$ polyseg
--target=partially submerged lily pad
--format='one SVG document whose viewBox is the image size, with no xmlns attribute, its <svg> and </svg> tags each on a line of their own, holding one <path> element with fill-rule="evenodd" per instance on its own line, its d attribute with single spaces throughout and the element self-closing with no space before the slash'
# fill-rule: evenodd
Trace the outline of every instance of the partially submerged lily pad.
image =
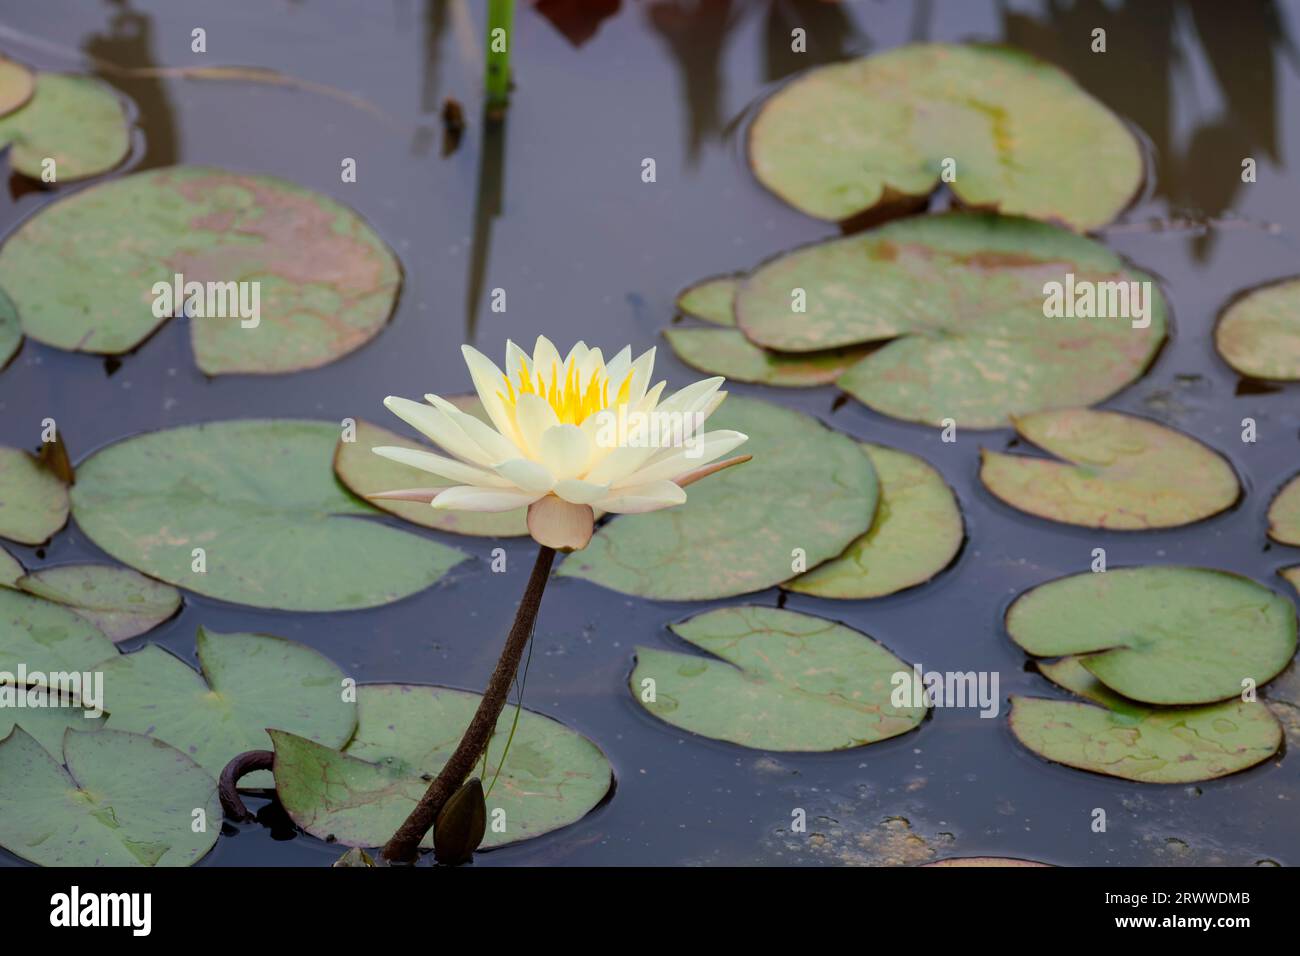
<svg viewBox="0 0 1300 956">
<path fill-rule="evenodd" d="M 111 640 L 120 641 L 143 634 L 174 615 L 180 607 L 181 597 L 175 589 L 129 569 L 105 565 L 77 564 L 46 568 L 26 575 L 16 582 L 19 588 L 38 597 L 63 605 L 95 624 Z"/>
<path fill-rule="evenodd" d="M 759 749 L 783 751 L 830 751 L 862 746 L 903 734 L 917 727 L 927 714 L 925 705 L 897 707 L 890 701 L 900 672 L 911 685 L 913 668 L 868 636 L 826 619 L 769 607 L 746 606 L 714 609 L 672 626 L 673 632 L 713 657 L 636 647 L 637 662 L 629 683 L 634 698 L 654 716 L 695 734 Z"/>
<path fill-rule="evenodd" d="M 1143 162 L 1137 141 L 1124 123 L 1059 69 L 1022 51 L 1001 47 L 919 44 L 809 71 L 783 87 L 764 104 L 749 131 L 750 162 L 760 183 L 797 208 L 821 219 L 843 220 L 902 197 L 925 196 L 939 184 L 946 158 L 954 161 L 949 187 L 964 205 L 1064 223 L 1083 231 L 1111 222 L 1130 202 L 1143 180 Z"/>
<path fill-rule="evenodd" d="M 1090 405 L 1109 397 L 1142 375 L 1166 336 L 1166 308 L 1158 285 L 1100 244 L 1047 224 L 977 212 L 906 218 L 857 235 L 820 242 L 780 256 L 760 266 L 740 286 L 735 307 L 739 327 L 754 344 L 780 351 L 805 352 L 889 340 L 840 376 L 839 386 L 876 411 L 897 418 L 937 425 L 950 418 L 964 428 L 1001 428 L 1013 417 L 1046 408 Z M 1093 288 L 1095 302 L 1105 300 L 1108 317 L 1046 317 L 1047 284 L 1060 282 L 1062 297 L 1071 273 L 1076 289 Z M 1135 287 L 1142 296 L 1147 319 L 1112 316 L 1111 312 L 1138 311 L 1130 294 Z"/>
<path fill-rule="evenodd" d="M 1300 381 L 1300 278 L 1292 278 L 1256 289 L 1232 303 L 1221 316 L 1215 330 L 1215 344 L 1221 356 L 1235 370 L 1243 375 L 1261 379 Z"/>
<path fill-rule="evenodd" d="M 18 351 L 22 342 L 22 331 L 16 308 L 11 299 L 0 289 L 0 369 L 4 368 Z"/>
<path fill-rule="evenodd" d="M 1078 574 L 1042 584 L 1020 596 L 1007 611 L 1006 627 L 1013 640 L 1031 654 L 1044 657 L 1081 655 L 1081 665 L 1109 688 L 1132 700 L 1155 704 L 1198 704 L 1240 696 L 1246 678 L 1261 686 L 1284 669 L 1296 650 L 1296 614 L 1291 602 L 1247 578 L 1219 571 L 1175 566 L 1148 566 Z"/>
<path fill-rule="evenodd" d="M 449 688 L 380 683 L 358 687 L 359 721 L 355 737 L 342 752 L 278 730 L 270 731 L 276 753 L 274 771 L 279 800 L 295 823 L 316 837 L 334 839 L 347 846 L 378 846 L 385 843 L 413 808 L 456 746 L 481 699 L 479 695 Z M 497 772 L 514 719 L 514 706 L 507 707 L 498 721 L 483 777 L 489 819 L 504 811 L 504 833 L 489 827 L 482 843 L 484 849 L 528 839 L 578 821 L 605 797 L 613 778 L 609 763 L 595 744 L 556 721 L 524 709 L 498 778 Z M 431 834 L 421 846 L 432 847 Z"/>
<path fill-rule="evenodd" d="M 652 513 L 620 516 L 602 526 L 586 548 L 567 557 L 557 574 L 581 578 L 624 593 L 661 600 L 699 600 L 743 594 L 773 586 L 793 577 L 796 549 L 802 549 L 807 569 L 838 555 L 871 525 L 879 492 L 874 469 L 851 438 L 828 429 L 807 415 L 764 402 L 730 396 L 709 419 L 709 428 L 736 429 L 749 436 L 744 449 L 753 459 L 690 487 L 686 504 Z"/>
<path fill-rule="evenodd" d="M 1059 461 L 982 450 L 980 478 L 997 498 L 1022 511 L 1062 523 L 1114 530 L 1141 530 L 1174 527 L 1199 521 L 1233 506 L 1241 492 L 1233 467 L 1222 456 L 1190 436 L 1139 417 L 1089 409 L 1064 409 L 1015 417 L 1014 424 L 1021 437 L 1063 460 Z"/>
<path fill-rule="evenodd" d="M 868 350 L 860 348 L 833 349 L 822 352 L 797 354 L 772 352 L 753 344 L 740 332 L 734 329 L 698 328 L 669 328 L 663 333 L 676 355 L 689 366 L 703 372 L 720 375 L 730 380 L 784 387 L 812 387 L 829 384 L 864 357 Z"/>
<path fill-rule="evenodd" d="M 401 489 L 448 487 L 452 483 L 435 475 L 376 455 L 372 448 L 384 446 L 395 446 L 428 452 L 429 446 L 358 418 L 354 441 L 339 440 L 334 454 L 334 470 L 340 481 L 358 496 Z M 527 535 L 527 508 L 501 513 L 468 512 L 437 509 L 425 503 L 381 499 L 371 502 L 378 508 L 421 526 L 461 534 L 492 537 Z M 486 421 L 486 414 L 477 398 L 462 396 L 450 399 L 468 413 Z"/>
<path fill-rule="evenodd" d="M 94 77 L 43 72 L 36 74 L 34 92 L 22 107 L 0 118 L 0 147 L 9 143 L 9 164 L 12 169 L 34 179 L 42 179 L 46 160 L 54 160 L 55 182 L 61 183 L 95 176 L 113 169 L 125 159 L 130 147 L 130 127 L 119 96 L 111 87 Z"/>
<path fill-rule="evenodd" d="M 720 326 L 734 327 L 735 321 L 733 310 L 735 294 L 742 277 L 737 275 L 712 277 L 693 284 L 679 293 L 675 303 L 678 310 L 687 315 Z"/>
<path fill-rule="evenodd" d="M 1204 706 L 1152 708 L 1124 699 L 1099 682 L 1079 658 L 1069 657 L 1049 665 L 1040 665 L 1040 670 L 1055 683 L 1100 705 L 1013 696 L 1010 726 L 1017 739 L 1029 749 L 1050 761 L 1123 779 L 1153 783 L 1188 783 L 1221 777 L 1258 764 L 1276 752 L 1282 741 L 1281 725 L 1264 704 L 1237 699 Z"/>
<path fill-rule="evenodd" d="M 7 588 L 0 588 L 0 671 L 16 672 L 21 664 L 31 671 L 86 671 L 117 655 L 117 647 L 93 624 L 67 607 Z"/>
<path fill-rule="evenodd" d="M 106 689 L 105 709 L 111 714 L 111 727 L 156 737 L 186 753 L 216 777 L 239 752 L 268 749 L 267 727 L 293 732 L 327 747 L 341 747 L 352 735 L 357 723 L 357 705 L 343 698 L 343 673 L 332 661 L 307 646 L 278 637 L 245 633 L 220 634 L 199 628 L 196 644 L 201 673 L 157 645 L 119 656 L 103 665 Z M 249 788 L 273 786 L 270 773 L 259 772 L 243 776 L 239 785 Z"/>
<path fill-rule="evenodd" d="M 355 350 L 379 333 L 390 316 L 401 280 L 399 264 L 387 246 L 358 215 L 333 200 L 279 179 L 201 167 L 181 166 L 147 171 L 98 185 L 45 208 L 11 234 L 0 251 L 0 281 L 16 304 L 25 330 L 31 337 L 61 349 L 115 355 L 134 349 L 171 315 L 188 314 L 196 361 L 205 374 L 289 372 L 321 366 Z M 204 284 L 200 303 L 182 288 L 178 302 L 174 277 L 179 274 L 185 283 Z"/>
<path fill-rule="evenodd" d="M 35 74 L 23 65 L 7 58 L 0 57 L 0 117 L 6 116 L 24 105 L 30 100 L 35 88 Z"/>
<path fill-rule="evenodd" d="M 19 857 L 44 866 L 191 866 L 213 847 L 222 826 L 215 779 L 184 754 L 159 740 L 117 730 L 68 731 L 63 739 L 61 757 L 56 758 L 19 727 L 0 743 L 0 845 Z M 195 810 L 204 812 L 204 827 L 195 828 Z"/>
<path fill-rule="evenodd" d="M 1288 482 L 1273 500 L 1268 511 L 1269 535 L 1274 540 L 1287 545 L 1300 546 L 1300 474 Z"/>
<path fill-rule="evenodd" d="M 24 544 L 41 544 L 63 527 L 68 517 L 69 505 L 67 488 L 61 480 L 30 454 L 20 449 L 0 447 L 0 536 Z"/>
<path fill-rule="evenodd" d="M 992 868 L 1015 867 L 1048 867 L 1050 864 L 1024 859 L 996 857 L 956 857 L 936 861 L 920 865 L 924 868 Z"/>
<path fill-rule="evenodd" d="M 207 596 L 257 607 L 310 611 L 355 609 L 386 604 L 424 589 L 466 557 L 462 551 L 362 518 L 379 513 L 347 493 L 335 480 L 330 462 L 339 433 L 334 424 L 296 420 L 239 420 L 190 426 L 143 434 L 108 446 L 80 465 L 72 497 L 78 525 L 93 542 L 117 559 L 153 577 Z"/>
<path fill-rule="evenodd" d="M 964 540 L 964 523 L 956 498 L 940 474 L 920 457 L 876 444 L 861 443 L 880 480 L 880 499 L 870 530 L 849 545 L 843 554 L 782 585 L 788 590 L 830 598 L 864 599 L 883 596 L 926 582 L 952 563 Z"/>
</svg>

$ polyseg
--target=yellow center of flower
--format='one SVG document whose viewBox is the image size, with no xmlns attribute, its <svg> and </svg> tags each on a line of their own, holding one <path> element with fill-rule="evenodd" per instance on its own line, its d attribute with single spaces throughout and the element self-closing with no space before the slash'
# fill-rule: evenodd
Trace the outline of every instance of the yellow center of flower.
<svg viewBox="0 0 1300 956">
<path fill-rule="evenodd" d="M 558 363 L 553 363 L 549 376 L 536 368 L 530 373 L 527 360 L 520 357 L 517 392 L 510 376 L 505 377 L 507 394 L 497 393 L 513 417 L 519 396 L 530 394 L 538 395 L 548 402 L 561 424 L 579 425 L 591 415 L 610 407 L 608 377 L 603 363 L 594 367 L 584 382 L 575 362 L 569 362 L 563 373 Z M 616 391 L 614 406 L 625 403 L 629 399 L 632 374 L 630 370 Z"/>
</svg>

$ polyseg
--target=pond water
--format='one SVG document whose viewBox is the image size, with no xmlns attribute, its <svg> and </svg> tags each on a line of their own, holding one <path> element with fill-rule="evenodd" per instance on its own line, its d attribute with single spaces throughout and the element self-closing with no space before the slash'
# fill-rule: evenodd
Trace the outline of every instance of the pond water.
<svg viewBox="0 0 1300 956">
<path fill-rule="evenodd" d="M 882 600 L 835 602 L 792 594 L 784 606 L 845 621 L 929 670 L 999 671 L 1001 693 L 1055 696 L 1000 624 L 1009 600 L 1032 585 L 1089 567 L 1093 547 L 1105 547 L 1110 566 L 1172 562 L 1238 571 L 1294 597 L 1274 574 L 1298 554 L 1266 543 L 1264 515 L 1271 496 L 1300 466 L 1300 389 L 1244 386 L 1212 350 L 1215 315 L 1240 290 L 1299 271 L 1300 4 L 1100 0 L 1021 2 L 621 2 L 578 47 L 528 4 L 519 3 L 514 48 L 517 85 L 506 126 L 485 138 L 479 115 L 481 5 L 435 0 L 48 1 L 10 5 L 0 19 L 0 51 L 46 69 L 97 70 L 136 104 L 140 133 L 124 172 L 186 161 L 280 176 L 344 201 L 368 220 L 401 257 L 406 279 L 392 324 L 367 346 L 326 368 L 292 375 L 206 379 L 194 368 L 185 321 L 173 321 L 120 363 L 28 343 L 0 377 L 0 443 L 34 447 L 42 418 L 53 417 L 76 459 L 127 435 L 194 422 L 249 417 L 367 418 L 387 425 L 383 396 L 466 391 L 462 340 L 498 358 L 507 339 L 660 347 L 657 370 L 675 387 L 699 377 L 661 346 L 677 289 L 835 232 L 767 195 L 745 169 L 742 135 L 754 105 L 788 75 L 812 65 L 920 40 L 1012 42 L 1062 66 L 1143 134 L 1152 176 L 1139 202 L 1101 238 L 1166 284 L 1174 334 L 1148 374 L 1105 406 L 1150 417 L 1189 432 L 1228 455 L 1247 489 L 1238 507 L 1188 529 L 1137 534 L 1095 532 L 1030 519 L 995 501 L 977 482 L 979 447 L 1006 448 L 1010 431 L 966 432 L 947 445 L 936 430 L 889 420 L 827 388 L 787 390 L 733 387 L 814 414 L 841 431 L 923 455 L 959 495 L 969 539 L 955 565 L 930 584 Z M 856 750 L 814 755 L 766 754 L 682 733 L 644 713 L 626 690 L 634 644 L 680 648 L 665 626 L 711 605 L 778 602 L 776 590 L 704 605 L 636 601 L 569 578 L 549 587 L 538 626 L 526 703 L 596 740 L 616 769 L 614 794 L 580 823 L 536 840 L 478 855 L 477 865 L 912 862 L 952 855 L 1018 856 L 1061 864 L 1300 863 L 1300 778 L 1294 756 L 1196 787 L 1136 785 L 1047 763 L 1014 743 L 1005 720 L 939 709 L 916 732 Z M 475 556 L 430 590 L 382 609 L 326 615 L 256 611 L 188 594 L 181 615 L 125 648 L 158 642 L 192 660 L 196 627 L 278 634 L 317 647 L 359 680 L 441 683 L 480 691 L 495 661 L 533 557 L 530 541 L 510 539 L 508 574 L 489 572 L 490 540 L 455 539 Z M 342 850 L 300 834 L 262 798 L 260 822 L 231 828 L 201 865 L 324 865 Z M 378 110 L 297 86 L 150 76 L 111 69 L 254 64 L 348 92 Z M 73 524 L 43 549 L 11 548 L 28 568 L 106 557 Z M 4 233 L 60 195 L 11 182 L 0 203 Z M 448 95 L 464 103 L 468 125 L 458 149 L 443 156 L 438 112 Z M 813 836 L 788 834 L 793 808 L 805 809 Z M 790 27 L 808 29 L 807 55 L 789 52 Z M 489 291 L 508 289 L 508 312 L 489 311 Z M 340 183 L 342 158 L 357 159 L 357 183 Z M 1094 27 L 1107 29 L 1107 53 L 1089 52 Z M 190 52 L 190 31 L 207 30 L 207 54 Z M 1244 417 L 1258 421 L 1257 443 L 1239 440 Z M 1258 182 L 1241 182 L 1242 158 L 1257 160 Z M 657 183 L 641 182 L 642 158 L 656 159 Z M 1090 831 L 1095 807 L 1107 809 L 1107 833 Z"/>
</svg>

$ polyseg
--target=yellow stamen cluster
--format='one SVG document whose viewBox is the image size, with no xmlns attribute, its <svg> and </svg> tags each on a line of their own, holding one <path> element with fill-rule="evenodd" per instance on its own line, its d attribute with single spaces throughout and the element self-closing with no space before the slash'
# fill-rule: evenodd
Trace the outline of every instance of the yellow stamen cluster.
<svg viewBox="0 0 1300 956">
<path fill-rule="evenodd" d="M 575 363 L 570 362 L 563 377 L 558 363 L 553 363 L 549 380 L 538 370 L 531 374 L 526 360 L 520 357 L 517 393 L 510 376 L 506 376 L 505 383 L 508 394 L 497 393 L 512 414 L 520 396 L 533 393 L 543 398 L 555 412 L 560 423 L 579 425 L 591 415 L 609 407 L 609 383 L 604 366 L 600 365 L 593 369 L 584 386 Z M 632 374 L 630 370 L 616 392 L 615 406 L 625 403 L 629 398 Z"/>
</svg>

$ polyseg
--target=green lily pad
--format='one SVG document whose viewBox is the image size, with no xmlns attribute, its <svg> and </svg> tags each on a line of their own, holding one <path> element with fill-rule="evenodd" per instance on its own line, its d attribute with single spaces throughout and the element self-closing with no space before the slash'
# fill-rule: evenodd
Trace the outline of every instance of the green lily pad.
<svg viewBox="0 0 1300 956">
<path fill-rule="evenodd" d="M 1300 592 L 1300 565 L 1282 569 L 1278 573 L 1298 592 Z"/>
<path fill-rule="evenodd" d="M 296 420 L 240 420 L 189 426 L 143 434 L 106 447 L 80 465 L 72 499 L 78 526 L 94 543 L 118 560 L 160 580 L 218 599 L 259 607 L 305 611 L 327 611 L 372 607 L 398 600 L 431 585 L 467 556 L 457 549 L 361 518 L 379 513 L 340 488 L 330 465 L 339 430 L 334 424 Z M 199 548 L 207 570 L 196 573 L 194 549 Z"/>
<path fill-rule="evenodd" d="M 12 708 L 0 708 L 0 741 L 9 736 L 15 727 L 21 728 L 49 753 L 61 753 L 65 732 L 69 729 L 86 732 L 94 732 L 102 729 L 107 720 L 105 715 L 92 716 L 70 699 L 66 706 L 19 710 Z"/>
<path fill-rule="evenodd" d="M 38 597 L 63 605 L 92 622 L 113 641 L 120 641 L 143 634 L 174 615 L 180 607 L 181 597 L 175 589 L 129 569 L 104 565 L 78 564 L 48 568 L 25 575 L 16 583 L 19 588 Z"/>
<path fill-rule="evenodd" d="M 9 59 L 0 57 L 0 117 L 6 116 L 24 105 L 30 100 L 35 88 L 35 75 L 23 65 Z"/>
<path fill-rule="evenodd" d="M 996 497 L 1021 511 L 1062 523 L 1114 530 L 1142 530 L 1180 526 L 1202 520 L 1230 508 L 1240 496 L 1240 484 L 1230 464 L 1215 451 L 1181 432 L 1135 416 L 1085 409 L 1067 409 L 1020 416 L 1013 421 L 1021 437 L 1065 461 L 1026 457 L 981 449 L 980 479 Z"/>
<path fill-rule="evenodd" d="M 1082 231 L 1109 223 L 1131 202 L 1144 177 L 1140 146 L 1123 122 L 1061 70 L 1022 51 L 1001 47 L 919 44 L 806 72 L 767 100 L 752 124 L 748 142 L 750 161 L 758 181 L 785 201 L 818 219 L 843 220 L 899 198 L 925 196 L 939 184 L 945 158 L 957 161 L 950 189 L 966 205 L 1067 224 Z"/>
<path fill-rule="evenodd" d="M 1287 545 L 1300 546 L 1300 474 L 1288 482 L 1273 500 L 1268 511 L 1269 529 L 1268 534 L 1274 540 Z"/>
<path fill-rule="evenodd" d="M 880 498 L 871 527 L 839 556 L 782 585 L 784 589 L 829 598 L 863 599 L 884 596 L 926 582 L 948 566 L 960 551 L 965 535 L 962 515 L 954 494 L 939 473 L 920 457 L 872 443 L 861 443 L 880 481 Z"/>
<path fill-rule="evenodd" d="M 42 544 L 65 525 L 68 515 L 69 506 L 67 486 L 30 454 L 20 449 L 0 447 L 0 536 L 24 544 Z"/>
<path fill-rule="evenodd" d="M 617 517 L 600 528 L 586 548 L 565 558 L 558 575 L 581 578 L 624 593 L 661 600 L 701 600 L 748 593 L 776 585 L 794 576 L 795 549 L 802 549 L 807 569 L 838 555 L 871 525 L 879 492 L 874 469 L 851 438 L 829 430 L 807 415 L 764 402 L 730 396 L 709 419 L 709 429 L 736 429 L 749 436 L 743 450 L 754 458 L 690 486 L 686 504 L 655 512 Z"/>
<path fill-rule="evenodd" d="M 779 351 L 802 352 L 889 340 L 844 373 L 837 384 L 869 407 L 895 418 L 938 425 L 950 417 L 962 428 L 1004 427 L 1012 416 L 1047 408 L 1091 405 L 1112 395 L 1141 376 L 1165 338 L 1166 308 L 1158 285 L 1099 244 L 1051 225 L 978 212 L 905 218 L 853 236 L 825 241 L 798 249 L 762 264 L 740 287 L 735 306 L 739 327 L 754 344 Z M 1148 319 L 1046 317 L 1047 283 L 1062 283 L 1062 299 L 1072 273 L 1076 299 L 1079 289 L 1138 289 Z M 1123 302 L 1105 295 L 1107 313 L 1123 311 Z M 1133 321 L 1150 321 L 1145 328 L 1133 328 Z M 1128 282 L 1151 282 L 1149 286 L 1128 287 Z"/>
<path fill-rule="evenodd" d="M 1254 378 L 1292 381 L 1300 380 L 1300 278 L 1293 278 L 1257 289 L 1233 302 L 1221 316 L 1215 330 L 1216 348 L 1225 361 L 1240 374 Z"/>
<path fill-rule="evenodd" d="M 358 215 L 335 201 L 282 180 L 203 167 L 181 166 L 148 171 L 96 185 L 48 207 L 13 231 L 0 251 L 0 282 L 14 300 L 26 332 L 35 339 L 65 350 L 117 355 L 135 348 L 171 315 L 189 314 L 193 347 L 199 368 L 206 374 L 277 373 L 320 367 L 358 348 L 379 333 L 390 316 L 401 280 L 400 268 L 390 249 Z M 175 275 L 221 294 L 204 298 L 202 318 L 190 307 L 188 295 L 175 296 Z M 258 316 L 251 318 L 253 289 L 258 290 Z"/>
<path fill-rule="evenodd" d="M 41 72 L 36 75 L 34 92 L 24 106 L 0 118 L 0 145 L 9 144 L 9 164 L 12 169 L 34 179 L 42 179 L 44 160 L 55 160 L 56 182 L 61 183 L 99 175 L 116 167 L 124 160 L 130 150 L 130 126 L 117 92 L 101 81 L 89 76 Z"/>
<path fill-rule="evenodd" d="M 1284 669 L 1296 650 L 1296 614 L 1291 602 L 1249 579 L 1224 572 L 1189 567 L 1149 566 L 1078 574 L 1042 584 L 1020 596 L 1007 611 L 1006 627 L 1013 640 L 1032 655 L 1047 657 L 1082 655 L 1081 665 L 1110 689 L 1135 701 L 1156 704 L 1188 704 L 1207 703 L 1240 695 L 1246 677 L 1261 686 Z"/>
<path fill-rule="evenodd" d="M 8 551 L 0 546 L 0 586 L 12 588 L 17 586 L 17 581 L 27 573 L 19 561 L 12 556 Z"/>
<path fill-rule="evenodd" d="M 1079 658 L 1070 657 L 1038 667 L 1053 682 L 1100 705 L 1013 696 L 1010 726 L 1017 739 L 1032 751 L 1053 762 L 1124 779 L 1152 783 L 1188 783 L 1212 779 L 1243 770 L 1271 757 L 1282 743 L 1281 724 L 1262 703 L 1237 700 L 1202 706 L 1151 708 L 1123 698 L 1098 681 Z"/>
<path fill-rule="evenodd" d="M 356 419 L 355 441 L 348 442 L 339 439 L 334 456 L 335 473 L 344 486 L 359 496 L 385 491 L 405 489 L 446 487 L 452 483 L 435 475 L 379 456 L 371 450 L 376 447 L 393 446 L 429 451 L 429 446 L 361 419 Z M 527 536 L 527 508 L 501 513 L 466 512 L 433 509 L 429 504 L 380 499 L 373 502 L 376 507 L 420 526 L 461 534 L 491 537 Z M 459 396 L 448 399 L 467 412 L 487 422 L 487 415 L 477 397 Z"/>
<path fill-rule="evenodd" d="M 186 753 L 216 777 L 239 752 L 268 749 L 267 728 L 284 729 L 329 747 L 341 747 L 352 735 L 357 723 L 357 704 L 343 700 L 343 673 L 333 662 L 307 646 L 278 637 L 244 633 L 219 634 L 199 628 L 196 644 L 201 673 L 161 648 L 153 645 L 105 663 L 106 709 L 111 715 L 112 727 L 157 737 Z M 259 772 L 242 777 L 240 785 L 247 788 L 274 786 L 270 773 Z"/>
<path fill-rule="evenodd" d="M 480 695 L 447 688 L 382 683 L 358 687 L 359 720 L 356 735 L 343 752 L 313 743 L 293 734 L 271 730 L 276 754 L 274 772 L 279 800 L 295 823 L 316 837 L 333 838 L 347 846 L 379 846 L 386 842 L 412 809 L 455 748 L 480 701 Z M 597 745 L 556 721 L 524 709 L 499 777 L 497 772 L 516 711 L 509 705 L 498 720 L 483 778 L 489 824 L 481 848 L 490 848 L 535 837 L 578 821 L 604 798 L 612 781 L 612 769 Z M 504 810 L 504 830 L 493 830 L 493 820 Z M 433 846 L 430 834 L 421 846 Z"/>
<path fill-rule="evenodd" d="M 834 751 L 878 742 L 917 728 L 926 715 L 926 706 L 896 707 L 890 702 L 898 672 L 912 680 L 912 667 L 867 635 L 826 619 L 768 607 L 746 606 L 710 610 L 671 627 L 676 634 L 714 657 L 636 647 L 637 662 L 629 683 L 634 697 L 648 712 L 672 725 L 700 735 L 758 749 L 781 751 Z M 647 700 L 649 679 L 654 682 L 654 700 Z"/>
<path fill-rule="evenodd" d="M 216 780 L 183 753 L 156 739 L 109 729 L 92 732 L 69 731 L 63 739 L 62 763 L 20 728 L 0 742 L 0 845 L 19 857 L 44 866 L 191 866 L 213 847 L 221 828 L 222 813 L 216 790 Z M 196 810 L 202 810 L 206 825 L 195 833 Z"/>
<path fill-rule="evenodd" d="M 733 310 L 735 295 L 742 277 L 734 275 L 710 277 L 685 288 L 678 296 L 675 303 L 678 310 L 687 315 L 716 325 L 734 327 L 736 323 Z"/>
<path fill-rule="evenodd" d="M 700 328 L 670 328 L 663 333 L 676 355 L 689 366 L 705 373 L 721 375 L 730 380 L 782 387 L 813 387 L 833 383 L 848 369 L 861 360 L 869 350 L 861 348 L 837 349 L 802 354 L 776 353 L 756 346 L 735 329 Z"/>
<path fill-rule="evenodd" d="M 0 592 L 0 671 L 16 672 L 21 664 L 31 671 L 87 671 L 118 654 L 116 646 L 91 622 L 66 607 L 14 590 L 3 588 Z"/>
<path fill-rule="evenodd" d="M 10 362 L 21 346 L 22 340 L 22 331 L 16 308 L 11 299 L 0 289 L 0 369 L 4 368 Z"/>
</svg>

